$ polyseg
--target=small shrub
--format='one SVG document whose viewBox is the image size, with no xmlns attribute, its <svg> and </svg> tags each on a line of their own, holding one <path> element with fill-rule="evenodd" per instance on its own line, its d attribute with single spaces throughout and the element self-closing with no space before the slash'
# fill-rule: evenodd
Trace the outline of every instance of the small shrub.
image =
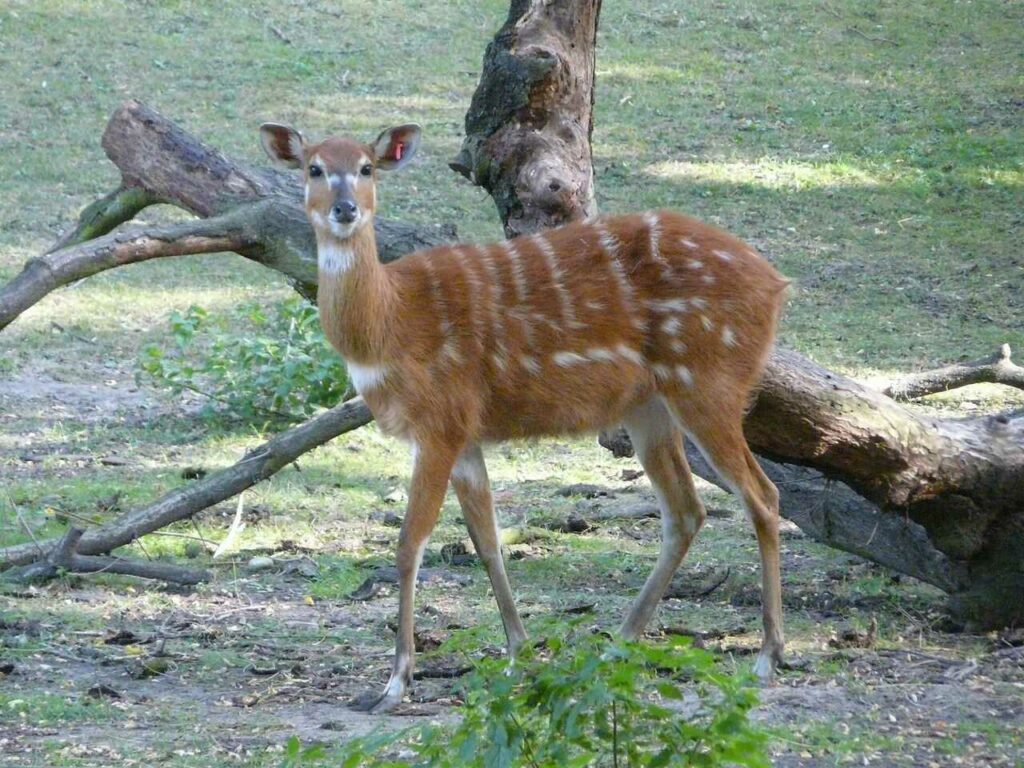
<svg viewBox="0 0 1024 768">
<path fill-rule="evenodd" d="M 192 306 L 183 313 L 173 312 L 170 321 L 171 346 L 151 344 L 143 350 L 139 368 L 154 381 L 177 394 L 187 390 L 204 396 L 207 400 L 202 412 L 204 416 L 251 422 L 283 421 L 296 422 L 309 417 L 318 409 L 335 406 L 346 393 L 348 380 L 343 363 L 324 338 L 315 307 L 295 296 L 268 311 L 256 303 L 245 304 L 230 316 L 214 316 L 198 306 Z"/>
<path fill-rule="evenodd" d="M 719 673 L 711 653 L 692 648 L 687 640 L 677 639 L 661 644 L 612 643 L 601 637 L 587 635 L 549 641 L 545 655 L 528 651 L 511 663 L 506 659 L 482 659 L 466 682 L 460 723 L 454 726 L 423 726 L 392 734 L 375 735 L 349 742 L 330 764 L 347 767 L 404 768 L 537 768 L 605 766 L 619 768 L 678 766 L 767 768 L 766 736 L 747 719 L 757 697 L 750 680 Z"/>
</svg>

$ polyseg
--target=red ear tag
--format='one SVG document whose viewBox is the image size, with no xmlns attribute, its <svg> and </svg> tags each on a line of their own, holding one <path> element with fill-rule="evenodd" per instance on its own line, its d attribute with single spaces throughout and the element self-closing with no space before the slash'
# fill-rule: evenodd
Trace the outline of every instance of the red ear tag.
<svg viewBox="0 0 1024 768">
<path fill-rule="evenodd" d="M 397 142 L 395 146 L 394 155 L 396 161 L 400 161 L 402 157 L 404 146 L 404 142 Z"/>
</svg>

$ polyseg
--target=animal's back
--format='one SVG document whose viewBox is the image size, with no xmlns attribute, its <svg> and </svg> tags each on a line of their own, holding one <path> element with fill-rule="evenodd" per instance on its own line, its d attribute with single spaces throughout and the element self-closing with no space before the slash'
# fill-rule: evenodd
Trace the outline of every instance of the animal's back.
<svg viewBox="0 0 1024 768">
<path fill-rule="evenodd" d="M 627 407 L 666 387 L 702 390 L 726 385 L 748 392 L 758 376 L 773 339 L 785 280 L 761 257 L 739 239 L 680 214 L 664 211 L 626 216 L 605 217 L 486 246 L 464 245 L 421 252 L 391 264 L 417 319 L 399 331 L 396 341 L 417 373 L 438 392 L 433 403 L 457 414 L 472 438 L 492 439 L 591 430 L 616 422 Z"/>
</svg>

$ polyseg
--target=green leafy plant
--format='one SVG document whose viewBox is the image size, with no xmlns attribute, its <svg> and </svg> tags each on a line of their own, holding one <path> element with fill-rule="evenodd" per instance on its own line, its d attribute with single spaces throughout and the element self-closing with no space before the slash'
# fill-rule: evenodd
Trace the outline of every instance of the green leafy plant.
<svg viewBox="0 0 1024 768">
<path fill-rule="evenodd" d="M 303 748 L 300 739 L 293 735 L 286 742 L 283 759 L 280 764 L 281 768 L 294 768 L 311 765 L 323 760 L 326 755 L 326 751 L 323 745 L 315 745 Z"/>
<path fill-rule="evenodd" d="M 330 764 L 379 768 L 510 768 L 524 766 L 535 768 L 607 766 L 611 768 L 657 768 L 663 766 L 740 766 L 767 768 L 766 734 L 749 722 L 748 713 L 757 702 L 752 680 L 721 673 L 712 654 L 692 647 L 686 639 L 673 639 L 661 644 L 614 642 L 590 634 L 549 640 L 543 652 L 528 650 L 513 660 L 484 658 L 466 681 L 460 723 L 454 726 L 423 726 L 392 734 L 378 734 L 349 742 Z"/>
<path fill-rule="evenodd" d="M 203 408 L 203 415 L 252 422 L 280 421 L 293 422 L 304 420 L 320 408 L 335 406 L 346 393 L 348 381 L 343 363 L 324 338 L 315 307 L 297 297 L 280 303 L 268 311 L 256 303 L 243 305 L 230 315 L 215 316 L 199 306 L 191 306 L 184 312 L 173 312 L 170 319 L 171 346 L 148 345 L 143 351 L 139 366 L 143 373 L 175 393 L 189 391 L 203 395 L 207 401 Z"/>
</svg>

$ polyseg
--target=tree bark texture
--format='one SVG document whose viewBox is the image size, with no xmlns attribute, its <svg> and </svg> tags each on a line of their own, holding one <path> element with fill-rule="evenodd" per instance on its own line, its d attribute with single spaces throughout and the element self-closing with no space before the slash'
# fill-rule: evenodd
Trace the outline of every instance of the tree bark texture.
<svg viewBox="0 0 1024 768">
<path fill-rule="evenodd" d="M 548 1 L 542 0 L 513 0 L 506 21 L 486 50 L 481 78 L 465 119 L 466 140 L 451 167 L 491 193 L 508 237 L 561 225 L 596 213 L 591 145 L 596 33 L 601 0 Z"/>
</svg>

